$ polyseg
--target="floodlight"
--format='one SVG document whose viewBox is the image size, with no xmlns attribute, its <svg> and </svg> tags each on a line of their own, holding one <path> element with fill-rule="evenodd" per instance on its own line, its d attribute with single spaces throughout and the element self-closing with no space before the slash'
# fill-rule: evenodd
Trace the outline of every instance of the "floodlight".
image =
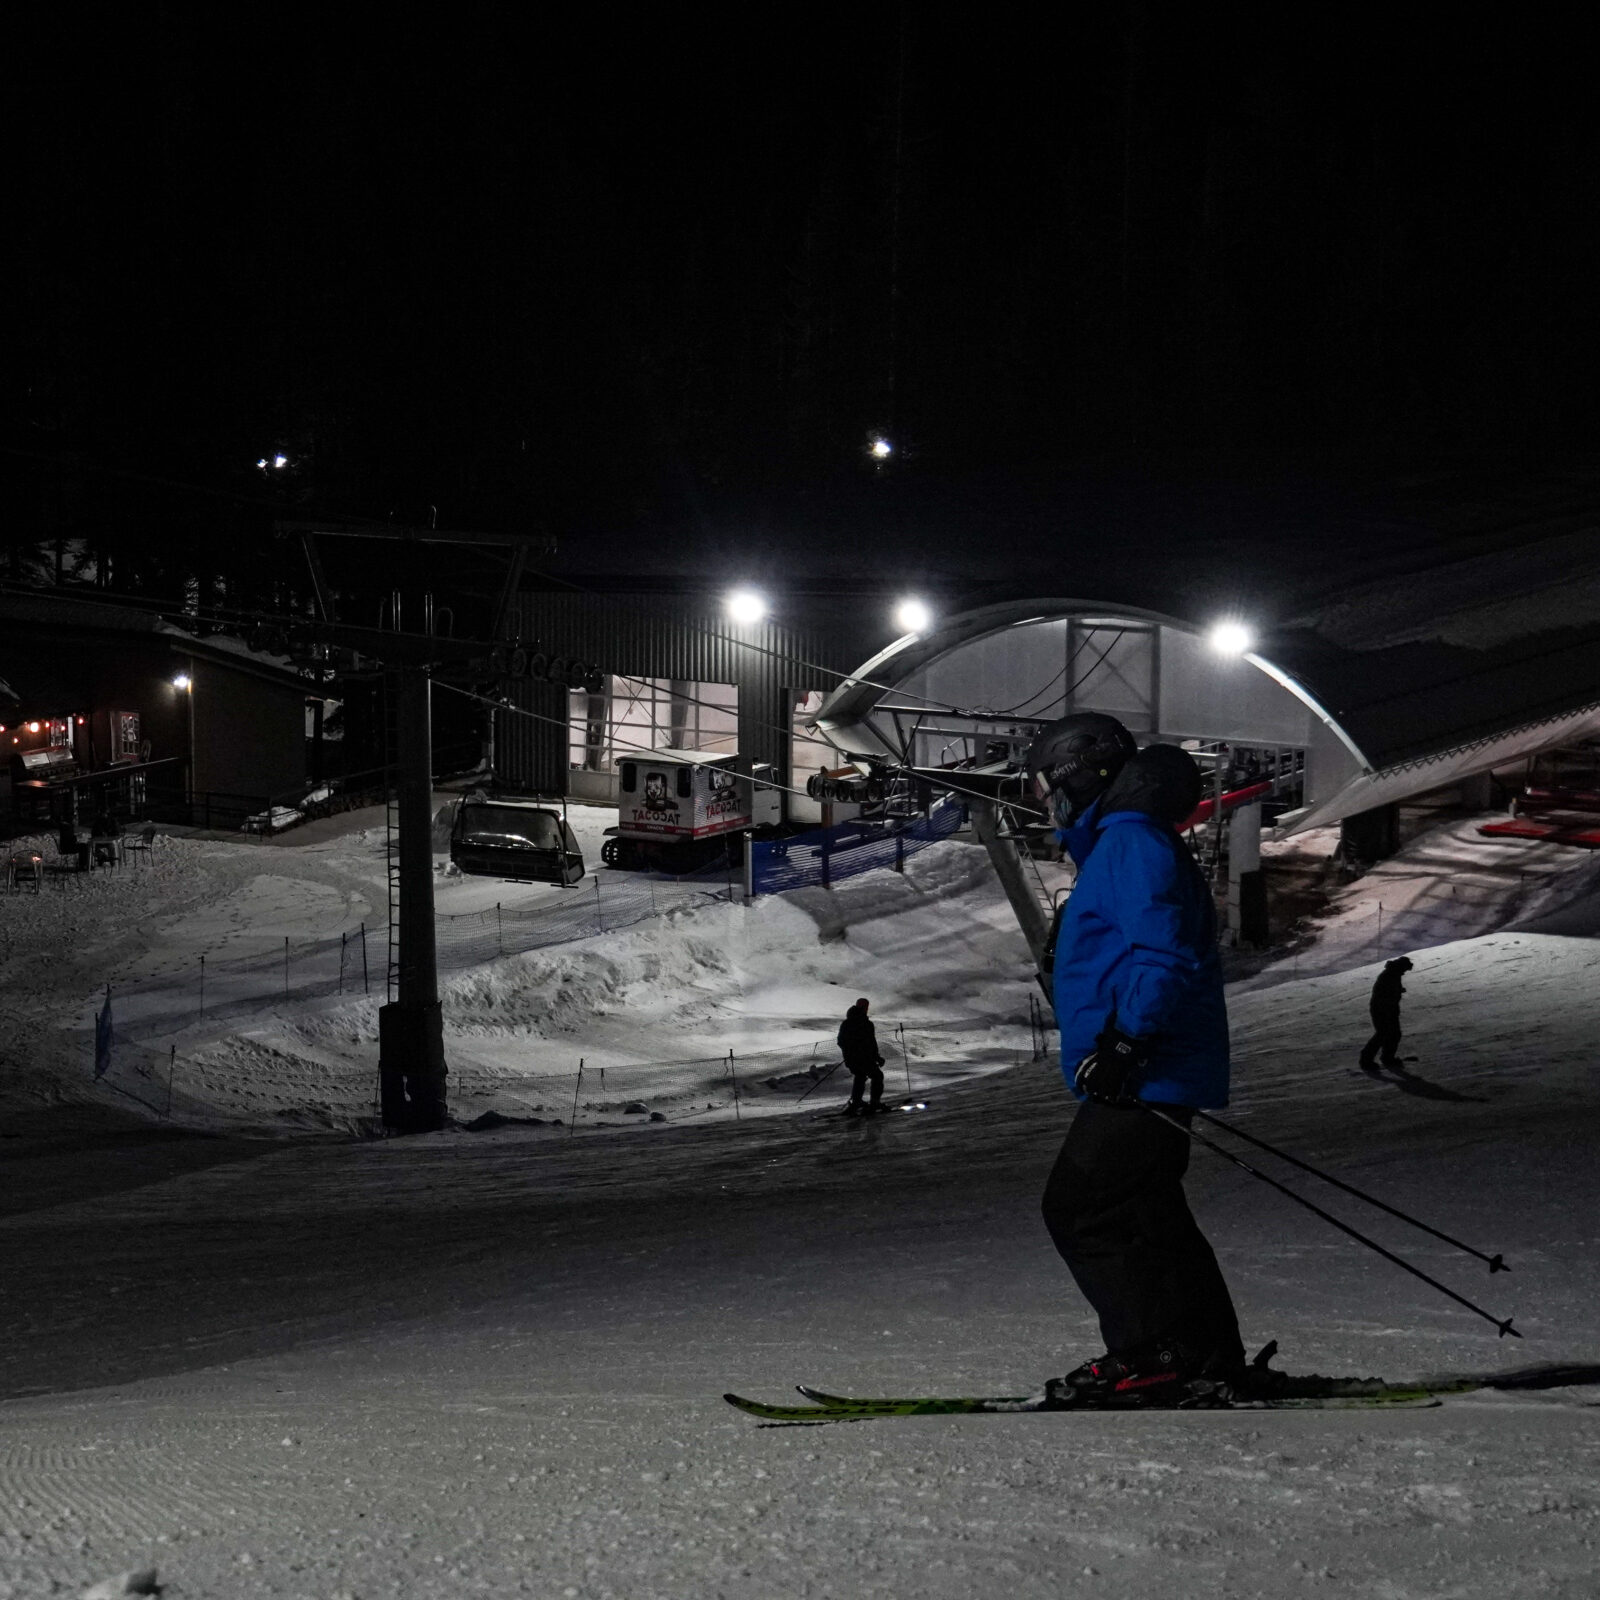
<svg viewBox="0 0 1600 1600">
<path fill-rule="evenodd" d="M 887 439 L 880 435 L 876 435 L 871 440 L 868 447 L 868 452 L 875 460 L 882 461 L 890 457 L 893 452 L 893 446 Z"/>
<path fill-rule="evenodd" d="M 760 621 L 767 615 L 768 607 L 763 597 L 753 591 L 741 589 L 733 592 L 726 598 L 725 607 L 728 617 L 736 624 L 743 626 L 752 625 Z"/>
<path fill-rule="evenodd" d="M 922 633 L 927 631 L 932 621 L 932 614 L 927 604 L 918 598 L 907 598 L 902 600 L 896 608 L 895 617 L 896 625 L 905 633 Z"/>
<path fill-rule="evenodd" d="M 274 468 L 281 470 L 287 466 L 288 462 L 288 458 L 281 453 L 274 456 L 273 461 Z"/>
<path fill-rule="evenodd" d="M 256 466 L 259 470 L 267 470 L 269 463 L 267 458 L 263 457 L 258 459 Z"/>
<path fill-rule="evenodd" d="M 28 724 L 28 732 L 37 734 L 41 728 L 41 724 L 37 721 L 33 721 Z"/>
<path fill-rule="evenodd" d="M 1254 639 L 1250 630 L 1241 622 L 1234 620 L 1225 620 L 1214 625 L 1209 634 L 1209 642 L 1212 648 L 1220 654 L 1231 656 L 1243 655 L 1253 647 Z"/>
<path fill-rule="evenodd" d="M 175 688 L 181 691 L 189 691 L 192 685 L 192 680 L 188 674 L 178 674 L 172 681 Z"/>
</svg>

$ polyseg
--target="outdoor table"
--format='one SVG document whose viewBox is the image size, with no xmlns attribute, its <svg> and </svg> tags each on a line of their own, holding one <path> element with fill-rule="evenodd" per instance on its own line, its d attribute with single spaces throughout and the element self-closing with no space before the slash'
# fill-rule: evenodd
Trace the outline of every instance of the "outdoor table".
<svg viewBox="0 0 1600 1600">
<path fill-rule="evenodd" d="M 124 858 L 124 835 L 96 835 L 90 839 L 93 865 L 120 865 Z M 103 847 L 110 847 L 110 860 L 102 861 L 100 853 Z"/>
</svg>

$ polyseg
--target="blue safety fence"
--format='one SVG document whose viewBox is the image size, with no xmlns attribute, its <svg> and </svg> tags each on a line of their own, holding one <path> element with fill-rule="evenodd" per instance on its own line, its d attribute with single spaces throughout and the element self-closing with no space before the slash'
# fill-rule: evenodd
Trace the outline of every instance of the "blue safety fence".
<svg viewBox="0 0 1600 1600">
<path fill-rule="evenodd" d="M 908 856 L 932 843 L 949 838 L 967 824 L 965 806 L 949 797 L 935 805 L 928 814 L 912 819 L 856 820 L 774 841 L 751 841 L 750 886 L 754 894 L 767 894 L 811 886 L 829 887 L 842 879 L 880 868 L 899 870 Z"/>
</svg>

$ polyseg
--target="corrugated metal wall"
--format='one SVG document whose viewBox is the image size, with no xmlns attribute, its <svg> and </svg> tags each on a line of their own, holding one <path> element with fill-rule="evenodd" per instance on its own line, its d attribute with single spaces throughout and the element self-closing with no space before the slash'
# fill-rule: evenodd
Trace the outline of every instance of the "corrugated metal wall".
<svg viewBox="0 0 1600 1600">
<path fill-rule="evenodd" d="M 740 752 L 755 761 L 771 763 L 788 782 L 793 691 L 834 687 L 837 673 L 853 670 L 884 643 L 882 623 L 874 628 L 854 604 L 829 596 L 785 604 L 784 616 L 737 628 L 723 616 L 719 595 L 534 591 L 518 596 L 510 629 L 529 648 L 592 661 L 601 671 L 632 676 L 734 684 L 738 690 Z M 518 682 L 510 686 L 513 701 L 546 721 L 501 711 L 496 718 L 496 768 L 514 786 L 551 794 L 563 790 L 569 764 L 567 691 L 559 686 Z"/>
</svg>

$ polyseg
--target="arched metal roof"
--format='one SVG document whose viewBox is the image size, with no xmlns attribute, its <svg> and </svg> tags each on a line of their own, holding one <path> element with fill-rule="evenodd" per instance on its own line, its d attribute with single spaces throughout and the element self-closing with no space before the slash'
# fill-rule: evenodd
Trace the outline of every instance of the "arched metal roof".
<svg viewBox="0 0 1600 1600">
<path fill-rule="evenodd" d="M 1297 699 L 1349 758 L 1323 764 L 1325 778 L 1308 793 L 1306 808 L 1291 821 L 1294 828 L 1314 826 L 1432 789 L 1600 729 L 1600 625 L 1600 620 L 1476 640 L 1434 636 L 1345 643 L 1307 626 L 1269 634 L 1244 658 Z M 829 695 L 815 718 L 819 729 L 844 749 L 885 749 L 868 722 L 875 707 L 921 670 L 966 645 L 1029 623 L 1075 618 L 1143 622 L 1197 637 L 1206 630 L 1196 621 L 1102 599 L 1027 597 L 978 607 L 943 618 L 925 634 L 904 636 L 873 657 Z"/>
</svg>

